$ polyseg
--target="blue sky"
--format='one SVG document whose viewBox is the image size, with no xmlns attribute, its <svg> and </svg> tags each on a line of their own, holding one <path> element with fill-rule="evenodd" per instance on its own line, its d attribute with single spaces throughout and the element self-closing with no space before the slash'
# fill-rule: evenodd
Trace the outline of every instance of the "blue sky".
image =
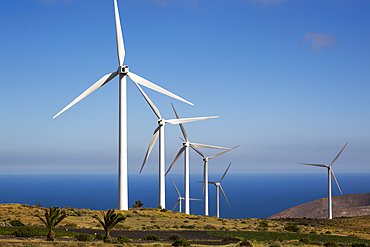
<svg viewBox="0 0 370 247">
<path fill-rule="evenodd" d="M 325 172 L 319 168 L 302 166 L 299 162 L 330 163 L 347 141 L 349 143 L 334 167 L 335 173 L 356 172 L 370 172 L 370 84 L 370 19 L 368 14 L 370 0 L 233 0 L 227 1 L 211 0 L 118 0 L 126 49 L 126 62 L 131 71 L 194 103 L 190 106 L 145 88 L 146 92 L 159 109 L 164 118 L 174 118 L 170 102 L 174 103 L 180 117 L 210 116 L 217 115 L 221 118 L 185 124 L 190 141 L 228 147 L 240 145 L 237 149 L 210 161 L 210 172 L 222 174 L 229 162 L 233 162 L 230 173 L 286 173 Z M 0 173 L 117 173 L 118 123 L 118 79 L 113 80 L 55 119 L 51 118 L 71 101 L 105 74 L 115 71 L 118 66 L 114 21 L 113 0 L 6 0 L 0 2 L 0 75 Z M 128 80 L 128 137 L 129 173 L 138 173 L 152 134 L 157 125 L 155 116 L 132 81 Z M 182 143 L 180 139 L 181 133 L 178 126 L 166 125 L 166 167 L 171 163 Z M 156 143 L 143 173 L 156 173 L 158 169 L 158 147 Z M 191 155 L 191 173 L 202 173 L 202 159 L 193 151 Z M 183 171 L 182 157 L 171 172 L 178 173 Z M 215 153 L 211 150 L 203 150 L 209 156 Z"/>
</svg>

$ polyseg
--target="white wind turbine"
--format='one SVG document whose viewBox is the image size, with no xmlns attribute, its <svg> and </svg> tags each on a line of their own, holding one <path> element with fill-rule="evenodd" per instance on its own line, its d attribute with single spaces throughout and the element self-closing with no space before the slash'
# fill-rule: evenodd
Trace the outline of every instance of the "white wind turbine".
<svg viewBox="0 0 370 247">
<path fill-rule="evenodd" d="M 215 158 L 223 154 L 232 150 L 239 146 L 240 145 L 238 145 L 234 147 L 221 152 L 209 157 L 205 156 L 203 153 L 193 146 L 192 147 L 195 151 L 203 157 L 204 164 L 203 177 L 203 183 L 204 201 L 204 215 L 209 215 L 208 198 L 208 160 L 211 159 Z"/>
<path fill-rule="evenodd" d="M 231 165 L 231 162 L 228 167 L 222 177 L 219 182 L 209 182 L 210 184 L 214 184 L 216 187 L 216 215 L 218 218 L 220 214 L 219 213 L 219 191 L 221 190 L 222 193 L 225 199 L 229 206 L 230 207 L 231 207 L 229 203 L 225 193 L 223 189 L 222 188 L 221 183 L 225 176 Z"/>
<path fill-rule="evenodd" d="M 299 163 L 301 164 L 315 166 L 323 167 L 327 168 L 328 172 L 328 219 L 332 219 L 332 206 L 331 189 L 331 178 L 332 176 L 334 180 L 341 194 L 342 194 L 342 192 L 337 181 L 333 171 L 331 167 L 337 160 L 344 149 L 348 143 L 349 142 L 347 142 L 342 149 L 334 159 L 331 163 L 330 165 L 320 164 L 303 163 Z"/>
<path fill-rule="evenodd" d="M 228 150 L 228 148 L 219 147 L 215 146 L 208 145 L 195 143 L 190 143 L 188 139 L 187 134 L 185 130 L 183 125 L 180 123 L 179 125 L 185 139 L 184 141 L 182 138 L 183 142 L 183 146 L 179 151 L 174 160 L 168 169 L 166 173 L 166 176 L 176 162 L 179 159 L 183 152 L 184 152 L 184 204 L 185 212 L 186 214 L 190 214 L 190 197 L 189 170 L 189 146 L 193 148 L 196 147 L 200 148 L 204 148 L 219 149 Z M 178 119 L 180 118 L 179 117 L 173 105 L 172 106 L 175 114 L 177 118 Z"/>
<path fill-rule="evenodd" d="M 164 133 L 164 127 L 166 123 L 171 124 L 178 124 L 208 119 L 215 118 L 219 116 L 205 117 L 186 118 L 178 119 L 163 119 L 158 109 L 150 99 L 135 81 L 135 84 L 155 114 L 158 118 L 157 122 L 158 126 L 154 132 L 148 148 L 142 165 L 139 173 L 141 173 L 147 160 L 152 149 L 159 135 L 159 206 L 164 209 L 165 207 L 165 172 L 164 174 L 165 168 L 165 156 Z"/>
<path fill-rule="evenodd" d="M 119 167 L 118 210 L 128 210 L 128 194 L 127 171 L 127 109 L 126 76 L 129 76 L 135 83 L 140 84 L 151 89 L 187 103 L 193 105 L 193 104 L 170 92 L 133 73 L 128 70 L 128 66 L 124 65 L 125 51 L 121 26 L 117 2 L 117 0 L 114 0 L 115 20 L 117 45 L 117 49 L 119 65 L 117 71 L 105 75 L 79 96 L 52 118 L 55 118 L 93 92 L 107 83 L 119 74 Z"/>
<path fill-rule="evenodd" d="M 175 184 L 173 180 L 171 179 L 174 186 L 176 190 L 178 195 L 178 199 L 172 210 L 173 212 L 176 207 L 178 203 L 179 205 L 179 210 L 180 214 L 182 212 L 181 209 L 181 200 L 184 200 L 184 197 L 181 197 L 181 195 Z M 202 201 L 200 200 L 202 199 L 196 199 L 190 198 L 190 200 Z"/>
</svg>

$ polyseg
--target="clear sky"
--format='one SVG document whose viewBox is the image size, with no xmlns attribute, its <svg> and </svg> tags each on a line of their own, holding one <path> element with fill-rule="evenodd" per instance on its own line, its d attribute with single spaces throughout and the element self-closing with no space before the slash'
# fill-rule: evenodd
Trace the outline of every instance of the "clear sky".
<svg viewBox="0 0 370 247">
<path fill-rule="evenodd" d="M 170 103 L 174 103 L 180 117 L 217 116 L 221 118 L 185 124 L 190 141 L 227 147 L 241 145 L 237 149 L 210 161 L 210 173 L 223 173 L 229 162 L 233 162 L 230 173 L 286 173 L 325 172 L 322 168 L 302 166 L 300 162 L 329 164 L 345 144 L 349 143 L 333 168 L 336 173 L 355 172 L 370 172 L 370 31 L 369 0 L 137 0 L 118 0 L 126 51 L 125 62 L 133 72 L 196 104 L 191 106 L 145 88 L 146 92 L 159 109 L 164 118 L 175 118 Z M 51 118 L 71 101 L 104 75 L 117 70 L 118 64 L 114 21 L 113 0 L 1 0 L 0 5 L 0 173 L 117 173 L 118 150 L 118 79 L 113 80 L 55 119 Z M 138 173 L 152 134 L 157 125 L 155 116 L 132 81 L 128 79 L 128 139 L 129 173 Z M 166 168 L 171 163 L 182 143 L 179 126 L 166 125 Z M 158 146 L 157 142 L 143 172 L 156 173 L 158 169 Z M 191 173 L 202 173 L 202 158 L 191 151 Z M 182 157 L 171 172 L 180 173 L 184 170 Z M 210 150 L 202 150 L 209 156 L 216 152 Z"/>
</svg>

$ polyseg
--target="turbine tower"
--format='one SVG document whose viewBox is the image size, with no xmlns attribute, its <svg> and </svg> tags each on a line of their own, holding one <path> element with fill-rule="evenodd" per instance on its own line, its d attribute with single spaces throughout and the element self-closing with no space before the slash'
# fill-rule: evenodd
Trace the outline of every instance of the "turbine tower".
<svg viewBox="0 0 370 247">
<path fill-rule="evenodd" d="M 216 187 L 216 216 L 219 217 L 220 213 L 219 215 L 220 210 L 219 205 L 219 191 L 221 190 L 222 193 L 225 199 L 229 206 L 230 207 L 231 207 L 229 203 L 225 193 L 223 189 L 222 188 L 221 183 L 225 176 L 231 165 L 231 162 L 228 167 L 222 177 L 219 182 L 209 182 L 210 184 L 214 184 Z"/>
<path fill-rule="evenodd" d="M 203 183 L 204 201 L 204 215 L 209 215 L 208 198 L 208 160 L 211 159 L 215 158 L 221 155 L 234 149 L 240 145 L 238 145 L 234 147 L 221 152 L 209 157 L 206 156 L 200 151 L 196 148 L 192 146 L 191 146 L 197 153 L 203 157 L 204 164 L 203 177 Z"/>
<path fill-rule="evenodd" d="M 195 143 L 190 143 L 188 139 L 187 134 L 185 130 L 183 125 L 180 123 L 179 125 L 185 140 L 181 139 L 183 140 L 183 146 L 179 151 L 174 160 L 168 169 L 165 175 L 167 175 L 173 166 L 180 157 L 184 151 L 184 204 L 185 212 L 186 214 L 190 214 L 190 198 L 189 171 L 189 147 L 207 148 L 228 150 L 228 148 L 219 147 L 215 146 L 208 145 Z M 178 119 L 180 118 L 179 117 L 173 105 L 172 106 L 175 114 L 177 118 Z"/>
<path fill-rule="evenodd" d="M 348 143 L 349 142 L 347 142 L 342 149 L 334 159 L 331 163 L 330 165 L 320 164 L 305 163 L 301 163 L 299 164 L 308 165 L 322 167 L 323 167 L 327 168 L 328 172 L 328 219 L 332 219 L 332 207 L 331 188 L 331 178 L 332 176 L 334 180 L 341 194 L 342 194 L 342 192 L 337 181 L 333 171 L 331 167 L 337 160 L 344 149 Z"/>
<path fill-rule="evenodd" d="M 174 182 L 172 179 L 171 177 L 171 179 L 173 184 L 176 190 L 178 195 L 178 199 L 172 210 L 173 212 L 176 207 L 178 203 L 179 205 L 179 210 L 180 214 L 182 212 L 181 209 L 181 200 L 184 200 L 184 197 L 181 197 L 181 195 Z M 202 199 L 196 199 L 190 198 L 190 200 L 202 201 L 200 200 Z"/>
<path fill-rule="evenodd" d="M 159 206 L 164 209 L 165 207 L 165 172 L 164 174 L 165 168 L 165 156 L 164 133 L 164 127 L 166 123 L 171 124 L 178 124 L 208 119 L 215 118 L 219 116 L 207 117 L 186 118 L 178 119 L 173 119 L 167 120 L 162 118 L 160 113 L 158 109 L 137 83 L 135 81 L 135 84 L 151 108 L 158 119 L 157 123 L 158 125 L 154 132 L 148 148 L 142 165 L 139 173 L 141 173 L 147 160 L 152 149 L 159 135 Z"/>
<path fill-rule="evenodd" d="M 126 83 L 127 75 L 136 83 L 144 86 L 161 93 L 182 101 L 191 105 L 193 104 L 145 79 L 129 71 L 128 66 L 124 64 L 125 51 L 121 26 L 117 2 L 117 0 L 114 0 L 115 20 L 116 31 L 117 49 L 119 66 L 117 71 L 105 75 L 64 108 L 52 118 L 55 118 L 90 94 L 110 81 L 119 74 L 119 163 L 118 167 L 119 177 L 118 200 L 118 210 L 128 210 L 128 192 L 127 169 L 127 102 Z"/>
</svg>

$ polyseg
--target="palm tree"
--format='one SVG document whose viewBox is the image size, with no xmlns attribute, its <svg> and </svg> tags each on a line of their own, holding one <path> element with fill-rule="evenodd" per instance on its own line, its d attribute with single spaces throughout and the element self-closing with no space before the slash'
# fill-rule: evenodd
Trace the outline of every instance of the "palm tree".
<svg viewBox="0 0 370 247">
<path fill-rule="evenodd" d="M 109 209 L 106 214 L 104 211 L 101 211 L 101 212 L 103 216 L 103 220 L 98 217 L 100 216 L 96 215 L 92 216 L 94 218 L 99 221 L 99 222 L 105 230 L 106 234 L 104 238 L 104 242 L 107 243 L 111 243 L 112 241 L 112 239 L 110 235 L 109 234 L 112 229 L 120 222 L 125 220 L 126 218 L 126 216 L 124 216 L 124 213 L 115 213 L 115 209 Z"/>
<path fill-rule="evenodd" d="M 67 217 L 66 213 L 62 213 L 60 209 L 55 207 L 51 207 L 49 210 L 45 209 L 45 219 L 41 216 L 40 215 L 36 215 L 45 225 L 48 228 L 49 232 L 47 236 L 47 241 L 54 241 L 55 237 L 55 232 L 54 234 L 53 230 L 63 219 Z"/>
</svg>

